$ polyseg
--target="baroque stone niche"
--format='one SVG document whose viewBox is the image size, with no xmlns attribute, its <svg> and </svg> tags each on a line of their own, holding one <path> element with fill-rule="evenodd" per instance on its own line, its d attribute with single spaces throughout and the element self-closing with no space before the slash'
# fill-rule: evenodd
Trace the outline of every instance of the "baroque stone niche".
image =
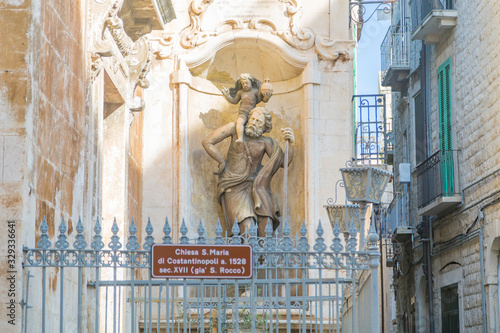
<svg viewBox="0 0 500 333">
<path fill-rule="evenodd" d="M 285 50 L 280 50 L 281 52 L 276 52 L 277 46 L 254 39 L 242 39 L 232 43 L 215 52 L 214 57 L 198 65 L 202 59 L 195 59 L 192 57 L 186 57 L 187 61 L 193 60 L 190 70 L 193 76 L 204 78 L 217 85 L 218 83 L 233 84 L 238 77 L 242 73 L 248 72 L 262 80 L 269 77 L 272 82 L 289 80 L 300 75 L 307 63 L 306 59 L 300 58 L 290 53 L 287 59 Z"/>
<path fill-rule="evenodd" d="M 179 11 L 179 21 L 172 23 L 172 29 L 152 33 L 150 37 L 156 57 L 149 77 L 151 85 L 144 93 L 147 109 L 144 115 L 145 174 L 144 179 L 144 217 L 151 217 L 152 221 L 161 221 L 168 215 L 174 231 L 179 229 L 183 219 L 193 227 L 202 219 L 210 234 L 222 212 L 216 197 L 217 178 L 213 173 L 218 167 L 202 146 L 202 141 L 216 129 L 238 119 L 238 105 L 229 104 L 220 91 L 224 87 L 233 87 L 241 73 L 250 73 L 262 82 L 268 77 L 274 89 L 273 97 L 267 102 L 258 104 L 272 112 L 273 128 L 269 135 L 283 147 L 281 128 L 292 127 L 295 135 L 295 155 L 288 174 L 288 221 L 317 221 L 319 216 L 312 208 L 330 188 L 319 181 L 318 169 L 324 167 L 328 170 L 320 174 L 325 184 L 337 176 L 338 170 L 350 156 L 350 116 L 345 110 L 349 109 L 352 92 L 352 49 L 355 43 L 349 39 L 349 32 L 334 33 L 339 26 L 348 31 L 348 25 L 334 20 L 341 14 L 330 16 L 330 0 L 318 0 L 316 8 L 306 8 L 306 25 L 301 23 L 302 10 L 299 0 L 234 0 L 193 0 Z M 279 205 L 283 208 L 284 174 L 281 168 L 273 178 L 270 190 L 278 196 Z M 218 142 L 220 152 L 226 152 L 230 142 Z M 318 19 L 309 27 L 313 10 Z M 292 232 L 297 232 L 300 225 L 292 225 Z M 329 40 L 331 36 L 346 40 Z M 249 7 L 258 7 L 248 12 Z"/>
</svg>

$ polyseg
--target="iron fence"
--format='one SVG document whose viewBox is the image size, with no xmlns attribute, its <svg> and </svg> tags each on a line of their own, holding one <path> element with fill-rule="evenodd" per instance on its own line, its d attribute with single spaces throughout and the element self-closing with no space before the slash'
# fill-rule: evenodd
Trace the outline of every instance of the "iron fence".
<svg viewBox="0 0 500 333">
<path fill-rule="evenodd" d="M 305 222 L 300 229 L 300 235 L 292 236 L 288 222 L 284 222 L 283 237 L 276 237 L 269 222 L 266 229 L 266 237 L 257 237 L 257 226 L 253 224 L 249 230 L 241 234 L 236 222 L 232 237 L 222 236 L 222 226 L 217 222 L 214 238 L 209 238 L 201 221 L 195 238 L 188 238 L 188 229 L 183 221 L 180 231 L 180 244 L 209 244 L 228 245 L 246 243 L 252 247 L 253 275 L 251 279 L 153 279 L 151 273 L 151 249 L 155 241 L 152 224 L 148 220 L 142 247 L 136 234 L 138 229 L 132 219 L 126 242 L 115 221 L 111 227 L 112 235 L 105 246 L 99 219 L 94 225 L 92 239 L 88 240 L 81 219 L 77 225 L 71 248 L 68 228 L 63 219 L 59 225 L 57 239 L 52 245 L 45 218 L 40 227 L 41 232 L 36 248 L 24 248 L 23 268 L 26 278 L 23 306 L 23 332 L 264 332 L 342 332 L 343 294 L 347 286 L 356 294 L 356 271 L 371 270 L 376 277 L 380 253 L 376 245 L 376 234 L 370 238 L 367 251 L 357 251 L 357 231 L 341 235 L 338 224 L 333 227 L 333 239 L 329 247 L 323 237 L 325 232 L 319 222 L 313 245 L 309 244 Z M 172 230 L 167 219 L 160 243 L 172 244 Z M 352 311 L 352 322 L 356 322 L 356 311 Z M 378 292 L 374 297 L 373 304 L 378 304 Z"/>
<path fill-rule="evenodd" d="M 424 207 L 439 197 L 447 197 L 461 194 L 460 193 L 458 187 L 458 182 L 456 179 L 458 175 L 458 165 L 457 150 L 440 150 L 416 167 L 418 188 L 418 202 L 419 208 Z"/>
</svg>

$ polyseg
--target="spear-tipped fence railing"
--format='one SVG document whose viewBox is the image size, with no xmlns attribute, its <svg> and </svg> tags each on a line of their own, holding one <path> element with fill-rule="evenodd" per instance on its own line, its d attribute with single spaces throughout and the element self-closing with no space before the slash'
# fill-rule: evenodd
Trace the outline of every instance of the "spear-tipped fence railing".
<svg viewBox="0 0 500 333">
<path fill-rule="evenodd" d="M 358 231 L 353 228 L 343 235 L 338 225 L 326 231 L 332 234 L 332 243 L 329 247 L 323 236 L 325 232 L 320 222 L 316 230 L 316 237 L 310 237 L 304 221 L 297 235 L 292 236 L 290 226 L 285 220 L 282 237 L 276 237 L 269 222 L 264 237 L 257 237 L 257 227 L 254 223 L 247 231 L 241 234 L 237 223 L 233 228 L 231 237 L 224 236 L 219 220 L 215 228 L 215 237 L 209 238 L 202 222 L 197 226 L 197 237 L 190 239 L 185 221 L 179 229 L 181 244 L 215 244 L 219 245 L 248 244 L 252 247 L 253 277 L 248 279 L 153 279 L 151 273 L 151 249 L 154 243 L 172 244 L 172 230 L 167 218 L 163 228 L 163 236 L 156 241 L 152 222 L 148 220 L 142 245 L 136 235 L 138 229 L 133 219 L 129 226 L 127 240 L 120 232 L 116 219 L 112 224 L 110 240 L 105 244 L 100 219 L 94 223 L 92 239 L 86 239 L 83 221 L 78 221 L 75 236 L 69 236 L 66 223 L 62 219 L 54 246 L 48 233 L 49 227 L 44 217 L 40 230 L 39 240 L 34 248 L 25 247 L 23 269 L 29 278 L 23 287 L 25 295 L 29 294 L 29 304 L 23 302 L 23 332 L 264 332 L 342 332 L 343 289 L 353 283 L 356 271 L 377 269 L 379 254 L 376 246 L 368 246 L 368 251 L 356 251 L 356 239 Z M 376 237 L 368 237 L 374 243 Z"/>
</svg>

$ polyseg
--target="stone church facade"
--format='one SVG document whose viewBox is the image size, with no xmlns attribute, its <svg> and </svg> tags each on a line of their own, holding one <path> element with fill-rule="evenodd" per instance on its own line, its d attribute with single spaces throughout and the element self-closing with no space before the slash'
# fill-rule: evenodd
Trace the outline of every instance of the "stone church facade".
<svg viewBox="0 0 500 333">
<path fill-rule="evenodd" d="M 59 223 L 64 217 L 69 240 L 73 240 L 79 218 L 83 222 L 88 240 L 96 219 L 101 218 L 104 238 L 109 240 L 114 219 L 119 225 L 122 242 L 133 218 L 141 239 L 148 218 L 159 231 L 168 216 L 176 238 L 183 218 L 191 227 L 203 219 L 210 236 L 222 212 L 216 198 L 216 166 L 203 149 L 201 141 L 218 126 L 237 119 L 237 106 L 227 103 L 220 92 L 223 87 L 231 87 L 241 73 L 249 72 L 263 82 L 268 77 L 274 88 L 273 98 L 264 106 L 273 113 L 273 130 L 268 134 L 282 144 L 280 128 L 292 127 L 296 138 L 296 153 L 289 170 L 289 209 L 287 217 L 296 221 L 291 232 L 297 233 L 304 218 L 313 230 L 319 219 L 328 220 L 321 207 L 331 195 L 341 167 L 351 158 L 353 150 L 353 119 L 350 105 L 354 89 L 354 69 L 356 30 L 349 19 L 349 7 L 346 1 L 315 1 L 314 7 L 297 0 L 236 1 L 126 0 L 11 0 L 0 3 L 0 21 L 3 28 L 0 62 L 0 115 L 0 219 L 2 227 L 1 245 L 14 238 L 15 260 L 10 273 L 3 269 L 0 274 L 2 293 L 12 284 L 5 282 L 11 274 L 15 274 L 13 301 L 16 305 L 14 324 L 1 322 L 0 330 L 20 332 L 27 273 L 22 270 L 23 246 L 34 247 L 40 239 L 42 220 L 46 219 L 50 241 L 57 241 Z M 37 275 L 30 286 L 30 297 L 36 298 L 31 318 L 40 318 L 40 279 Z M 60 283 L 57 271 L 46 276 L 52 291 L 46 302 L 53 298 Z M 283 175 L 281 170 L 272 185 L 273 192 L 282 197 Z M 87 320 L 83 332 L 92 330 L 92 322 Z M 2 307 L 2 320 L 11 311 Z M 67 275 L 68 282 L 74 283 L 76 276 Z M 92 280 L 92 276 L 82 276 L 84 283 Z M 2 257 L 2 266 L 9 259 Z"/>
</svg>

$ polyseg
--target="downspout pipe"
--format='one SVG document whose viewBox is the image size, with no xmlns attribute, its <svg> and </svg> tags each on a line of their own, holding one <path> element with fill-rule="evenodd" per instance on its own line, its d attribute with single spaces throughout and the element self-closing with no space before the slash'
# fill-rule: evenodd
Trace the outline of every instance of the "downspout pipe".
<svg viewBox="0 0 500 333">
<path fill-rule="evenodd" d="M 497 323 L 500 327 L 499 321 L 500 323 L 500 251 L 498 256 L 497 275 L 497 303 L 498 301 L 497 308 L 498 312 Z"/>
<path fill-rule="evenodd" d="M 432 266 L 431 257 L 432 257 L 431 248 L 431 244 L 432 230 L 430 218 L 425 215 L 424 220 L 421 224 L 421 228 L 417 227 L 417 232 L 420 234 L 423 245 L 423 266 L 422 268 L 427 280 L 427 285 L 429 304 L 429 314 L 428 312 L 429 320 L 429 332 L 434 333 L 434 318 L 433 295 Z"/>
<path fill-rule="evenodd" d="M 480 233 L 480 260 L 481 282 L 481 287 L 482 305 L 482 329 L 483 333 L 487 333 L 486 311 L 486 307 L 485 284 L 485 278 L 484 255 L 484 243 L 483 230 L 483 226 L 481 226 Z M 499 303 L 500 305 L 500 300 Z"/>
<path fill-rule="evenodd" d="M 424 244 L 424 248 L 426 261 L 425 262 L 425 267 L 427 278 L 427 283 L 429 298 L 429 313 L 430 329 L 430 333 L 434 333 L 434 306 L 433 299 L 434 301 L 433 292 L 432 270 L 431 253 L 431 242 L 432 232 L 431 221 L 427 216 L 427 221 L 425 222 L 426 236 L 426 240 Z"/>
</svg>

